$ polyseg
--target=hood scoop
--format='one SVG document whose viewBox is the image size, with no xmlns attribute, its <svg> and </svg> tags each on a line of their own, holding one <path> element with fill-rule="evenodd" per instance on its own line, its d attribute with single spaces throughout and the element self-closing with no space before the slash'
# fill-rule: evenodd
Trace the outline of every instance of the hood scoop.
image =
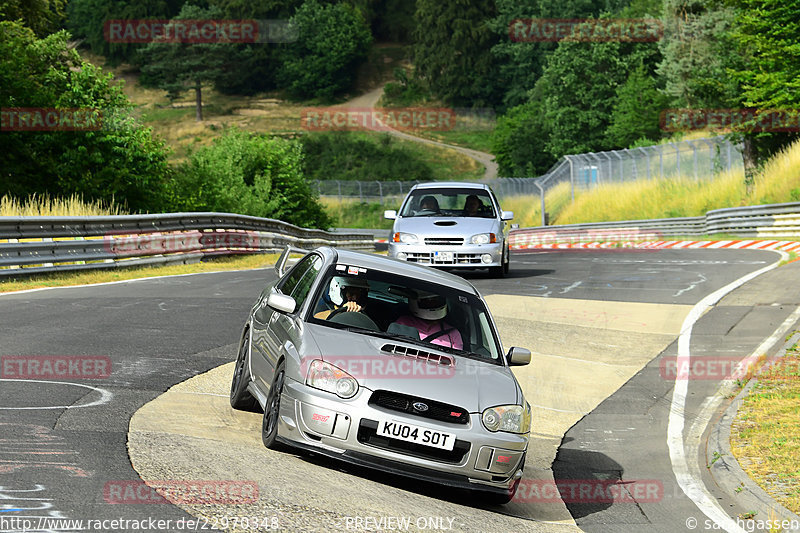
<svg viewBox="0 0 800 533">
<path fill-rule="evenodd" d="M 434 225 L 439 226 L 453 226 L 457 225 L 457 222 L 452 220 L 440 220 L 434 222 Z"/>
<path fill-rule="evenodd" d="M 448 355 L 439 354 L 405 346 L 392 344 L 386 344 L 381 347 L 381 351 L 395 355 L 407 357 L 443 366 L 455 367 L 455 362 L 454 358 Z"/>
</svg>

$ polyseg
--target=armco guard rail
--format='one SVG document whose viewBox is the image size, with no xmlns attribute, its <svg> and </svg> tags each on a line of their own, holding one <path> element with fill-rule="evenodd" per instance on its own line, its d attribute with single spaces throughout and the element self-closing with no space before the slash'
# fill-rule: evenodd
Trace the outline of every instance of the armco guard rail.
<svg viewBox="0 0 800 533">
<path fill-rule="evenodd" d="M 705 216 L 678 218 L 575 224 L 517 229 L 511 231 L 509 240 L 512 250 L 551 243 L 564 243 L 594 241 L 652 240 L 676 236 L 708 236 L 716 234 L 725 234 L 741 238 L 773 239 L 778 238 L 800 238 L 800 202 L 720 209 L 707 212 Z"/>
<path fill-rule="evenodd" d="M 277 251 L 289 244 L 307 248 L 325 245 L 364 250 L 374 250 L 373 236 L 353 233 L 338 233 L 302 228 L 277 220 L 225 213 L 172 213 L 167 214 L 76 217 L 0 217 L 0 277 L 48 272 L 125 267 L 129 266 L 195 262 L 209 256 Z"/>
</svg>

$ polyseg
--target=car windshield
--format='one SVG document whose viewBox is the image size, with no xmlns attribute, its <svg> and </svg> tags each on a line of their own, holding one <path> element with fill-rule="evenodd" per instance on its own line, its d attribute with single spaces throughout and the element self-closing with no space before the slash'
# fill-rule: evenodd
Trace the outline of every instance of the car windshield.
<svg viewBox="0 0 800 533">
<path fill-rule="evenodd" d="M 393 273 L 363 268 L 347 264 L 335 264 L 322 278 L 307 317 L 308 322 L 370 335 L 398 340 L 462 356 L 502 365 L 500 357 L 501 349 L 484 303 L 477 295 L 418 279 L 399 276 Z"/>
<path fill-rule="evenodd" d="M 438 188 L 434 189 L 416 189 L 410 193 L 401 210 L 400 217 L 422 217 L 426 216 L 447 217 L 469 217 L 492 218 L 496 217 L 494 206 L 487 190 L 482 189 L 460 188 Z"/>
</svg>

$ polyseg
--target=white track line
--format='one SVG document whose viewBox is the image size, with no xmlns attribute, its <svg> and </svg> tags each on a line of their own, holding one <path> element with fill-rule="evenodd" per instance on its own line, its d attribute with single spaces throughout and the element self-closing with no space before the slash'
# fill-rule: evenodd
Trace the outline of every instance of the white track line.
<svg viewBox="0 0 800 533">
<path fill-rule="evenodd" d="M 788 258 L 788 254 L 776 252 L 781 254 L 781 259 L 770 265 L 740 278 L 705 297 L 693 307 L 684 321 L 682 326 L 678 344 L 678 363 L 679 372 L 675 380 L 667 430 L 667 440 L 673 472 L 681 489 L 709 519 L 713 520 L 719 528 L 729 532 L 746 533 L 721 507 L 707 490 L 700 479 L 691 472 L 699 472 L 699 468 L 691 468 L 687 460 L 684 444 L 683 434 L 685 423 L 685 407 L 688 388 L 691 353 L 690 348 L 692 330 L 694 325 L 704 312 L 718 302 L 722 297 L 749 281 L 764 273 L 777 267 L 781 260 Z"/>
</svg>

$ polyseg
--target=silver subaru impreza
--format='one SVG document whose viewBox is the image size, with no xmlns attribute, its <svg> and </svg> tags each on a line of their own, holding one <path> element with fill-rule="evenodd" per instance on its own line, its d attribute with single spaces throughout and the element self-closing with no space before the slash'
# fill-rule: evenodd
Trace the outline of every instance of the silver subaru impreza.
<svg viewBox="0 0 800 533">
<path fill-rule="evenodd" d="M 243 330 L 230 393 L 231 407 L 250 410 L 263 409 L 262 439 L 267 448 L 286 444 L 378 470 L 480 492 L 493 503 L 506 503 L 512 499 L 523 473 L 532 413 L 510 366 L 529 364 L 531 351 L 514 347 L 504 354 L 493 319 L 482 297 L 472 284 L 456 275 L 371 254 L 322 247 L 308 253 L 284 273 L 290 249 L 286 250 L 276 266 L 280 279 L 267 285 L 251 310 Z"/>
<path fill-rule="evenodd" d="M 461 269 L 488 268 L 493 275 L 501 277 L 509 272 L 508 221 L 513 219 L 513 212 L 500 210 L 498 200 L 487 185 L 473 182 L 437 182 L 414 185 L 402 204 L 399 212 L 391 210 L 384 212 L 385 218 L 395 221 L 388 246 L 388 256 L 403 260 L 437 267 Z"/>
</svg>

